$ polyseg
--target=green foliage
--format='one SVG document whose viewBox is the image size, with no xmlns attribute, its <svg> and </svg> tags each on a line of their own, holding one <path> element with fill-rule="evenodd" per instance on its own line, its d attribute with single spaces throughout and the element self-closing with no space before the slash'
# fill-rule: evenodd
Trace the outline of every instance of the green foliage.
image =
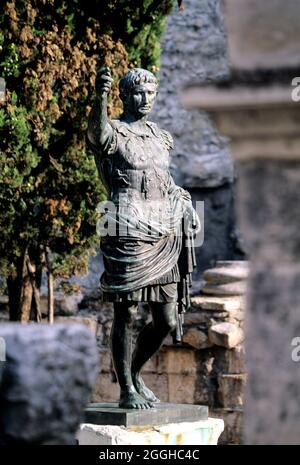
<svg viewBox="0 0 300 465">
<path fill-rule="evenodd" d="M 166 17 L 170 12 L 174 4 L 173 0 L 121 0 L 105 2 L 110 4 L 110 8 L 102 12 L 103 20 L 107 26 L 107 31 L 115 39 L 119 39 L 126 44 L 126 49 L 128 53 L 130 63 L 135 66 L 144 67 L 155 72 L 159 69 L 160 61 L 160 39 L 165 27 Z M 103 2 L 98 0 L 98 4 Z M 118 14 L 115 13 L 117 8 Z"/>
<path fill-rule="evenodd" d="M 16 44 L 12 43 L 8 45 L 5 58 L 4 59 L 1 63 L 1 67 L 3 68 L 4 75 L 17 77 L 19 73 L 19 55 Z"/>
<path fill-rule="evenodd" d="M 97 203 L 105 198 L 105 192 L 97 174 L 93 155 L 87 151 L 85 139 L 87 118 L 94 92 L 94 85 L 97 67 L 105 64 L 112 67 L 116 80 L 110 99 L 110 114 L 115 115 L 120 109 L 117 87 L 119 78 L 132 66 L 141 66 L 154 71 L 158 70 L 160 53 L 159 40 L 164 28 L 165 19 L 173 4 L 173 0 L 96 0 L 92 2 L 80 0 L 5 0 L 0 16 L 0 76 L 5 78 L 7 86 L 6 102 L 0 106 L 0 272 L 13 273 L 17 260 L 27 247 L 36 250 L 48 246 L 53 251 L 56 274 L 62 276 L 84 271 L 87 266 L 88 255 L 93 251 L 100 238 L 96 237 Z"/>
</svg>

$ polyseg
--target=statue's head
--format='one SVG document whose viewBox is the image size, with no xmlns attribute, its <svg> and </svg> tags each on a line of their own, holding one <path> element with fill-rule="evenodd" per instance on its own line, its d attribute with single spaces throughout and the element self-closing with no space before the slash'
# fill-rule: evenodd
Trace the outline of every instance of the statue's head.
<svg viewBox="0 0 300 465">
<path fill-rule="evenodd" d="M 121 80 L 119 85 L 120 93 L 120 97 L 123 102 L 125 111 L 129 112 L 138 118 L 145 116 L 151 111 L 156 97 L 158 84 L 157 79 L 151 72 L 140 68 L 133 68 Z"/>
</svg>

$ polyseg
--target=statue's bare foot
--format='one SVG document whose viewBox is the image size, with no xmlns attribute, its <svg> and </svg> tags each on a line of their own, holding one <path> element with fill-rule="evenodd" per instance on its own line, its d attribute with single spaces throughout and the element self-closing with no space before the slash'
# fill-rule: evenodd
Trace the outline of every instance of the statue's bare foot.
<svg viewBox="0 0 300 465">
<path fill-rule="evenodd" d="M 160 402 L 160 401 L 155 395 L 145 384 L 143 380 L 139 374 L 135 374 L 137 375 L 133 375 L 133 382 L 135 387 L 137 391 L 142 397 L 148 401 L 156 403 Z"/>
<path fill-rule="evenodd" d="M 134 392 L 130 391 L 132 392 L 121 392 L 120 400 L 119 405 L 120 408 L 133 409 L 149 409 L 153 408 L 153 404 L 148 400 L 147 400 L 138 393 Z"/>
</svg>

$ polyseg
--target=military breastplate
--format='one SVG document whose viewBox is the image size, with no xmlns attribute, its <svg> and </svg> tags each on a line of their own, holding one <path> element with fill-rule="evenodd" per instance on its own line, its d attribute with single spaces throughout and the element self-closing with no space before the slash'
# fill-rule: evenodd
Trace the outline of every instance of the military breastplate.
<svg viewBox="0 0 300 465">
<path fill-rule="evenodd" d="M 165 200 L 168 192 L 169 172 L 169 151 L 171 147 L 171 142 L 170 137 L 167 132 L 161 130 L 153 123 L 146 123 L 145 127 L 145 131 L 137 132 L 132 130 L 129 124 L 113 121 L 112 125 L 115 130 L 116 145 L 116 149 L 115 153 L 103 162 L 109 165 L 107 172 L 109 177 L 106 181 L 109 186 L 111 200 L 116 204 L 120 204 L 120 198 L 128 202 L 156 200 L 161 201 Z"/>
</svg>

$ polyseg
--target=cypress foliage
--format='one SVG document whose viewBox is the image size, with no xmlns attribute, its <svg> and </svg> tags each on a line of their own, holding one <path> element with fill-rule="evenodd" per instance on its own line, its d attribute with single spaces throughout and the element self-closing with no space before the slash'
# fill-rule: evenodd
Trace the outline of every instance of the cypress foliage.
<svg viewBox="0 0 300 465">
<path fill-rule="evenodd" d="M 105 198 L 105 191 L 98 178 L 93 157 L 86 149 L 85 136 L 88 114 L 93 96 L 96 71 L 98 67 L 104 64 L 112 68 L 115 81 L 109 103 L 110 116 L 116 116 L 121 110 L 118 97 L 118 80 L 130 67 L 140 66 L 156 72 L 159 67 L 160 48 L 159 43 L 166 17 L 173 5 L 173 0 L 93 0 L 5 0 L 0 13 L 0 76 L 5 77 L 7 88 L 5 103 L 0 104 L 0 272 L 8 277 L 10 296 L 11 318 L 26 321 L 30 318 L 37 319 L 39 279 L 45 250 L 52 250 L 55 276 L 67 277 L 72 274 L 86 271 L 89 256 L 100 239 L 96 236 L 97 203 Z"/>
</svg>

